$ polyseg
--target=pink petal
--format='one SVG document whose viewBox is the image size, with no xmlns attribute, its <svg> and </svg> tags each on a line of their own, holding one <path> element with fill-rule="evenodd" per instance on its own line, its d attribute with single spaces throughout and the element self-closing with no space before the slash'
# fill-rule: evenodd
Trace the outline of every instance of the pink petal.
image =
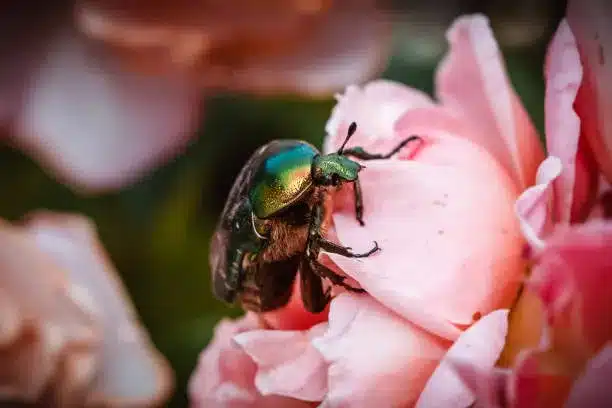
<svg viewBox="0 0 612 408">
<path fill-rule="evenodd" d="M 549 47 L 546 66 L 546 90 L 545 103 L 547 147 L 550 155 L 560 158 L 563 167 L 563 171 L 555 183 L 555 218 L 557 222 L 568 223 L 573 219 L 571 212 L 578 213 L 588 199 L 596 191 L 594 187 L 597 181 L 595 172 L 589 167 L 583 151 L 586 147 L 583 142 L 579 145 L 581 121 L 574 109 L 579 86 L 582 80 L 582 67 L 574 37 L 567 23 L 563 19 Z"/>
<path fill-rule="evenodd" d="M 612 322 L 609 318 L 612 307 L 612 256 L 612 223 L 599 221 L 591 222 L 559 231 L 548 240 L 546 248 L 539 256 L 529 285 L 542 298 L 548 314 L 549 322 L 554 330 L 558 324 L 578 337 L 570 339 L 581 343 L 574 344 L 574 352 L 587 354 L 595 352 L 607 341 L 612 338 Z M 566 333 L 564 337 L 569 341 Z"/>
<path fill-rule="evenodd" d="M 264 397 L 255 389 L 254 380 L 257 367 L 251 359 L 232 339 L 236 334 L 260 329 L 258 318 L 253 314 L 248 314 L 237 320 L 224 319 L 217 326 L 212 340 L 200 355 L 198 363 L 189 382 L 189 388 L 190 406 L 194 408 L 206 408 L 210 407 L 229 408 L 307 408 L 308 405 L 300 401 L 278 396 L 268 396 Z"/>
<path fill-rule="evenodd" d="M 57 390 L 70 383 L 70 392 L 62 394 L 62 401 L 78 398 L 80 402 L 96 372 L 99 347 L 99 329 L 88 303 L 82 301 L 74 287 L 68 280 L 65 273 L 50 256 L 39 250 L 29 234 L 21 228 L 9 224 L 0 219 L 0 291 L 3 295 L 0 313 L 0 376 L 2 383 L 0 390 L 0 399 L 15 398 L 22 401 L 39 402 L 44 391 L 48 390 L 50 395 L 57 396 Z M 72 358 L 75 347 L 79 350 L 79 356 L 82 363 L 81 370 L 68 378 L 57 375 L 66 360 Z"/>
<path fill-rule="evenodd" d="M 58 24 L 66 24 L 66 15 L 61 11 L 68 11 L 70 5 L 47 2 L 37 4 L 35 11 L 26 3 L 16 2 L 3 8 L 0 46 L 0 55 L 2 59 L 0 66 L 0 123 L 6 127 L 19 111 L 22 103 L 23 91 L 28 83 L 30 73 L 39 65 L 41 53 L 50 34 Z M 0 139 L 6 136 L 3 134 Z"/>
<path fill-rule="evenodd" d="M 17 340 L 17 336 L 20 335 L 23 329 L 23 323 L 18 306 L 6 288 L 5 289 L 3 284 L 0 288 L 0 320 L 2 324 L 0 327 L 0 349 L 10 345 Z"/>
<path fill-rule="evenodd" d="M 563 172 L 561 159 L 550 155 L 539 167 L 536 177 L 536 185 L 528 188 L 520 195 L 515 204 L 515 210 L 521 226 L 521 229 L 525 238 L 532 248 L 541 249 L 544 245 L 544 240 L 551 231 L 554 221 L 558 221 L 554 217 L 553 210 L 555 202 L 553 200 L 553 183 Z"/>
<path fill-rule="evenodd" d="M 595 220 L 604 218 L 611 219 L 612 217 L 612 186 L 600 175 L 599 187 L 596 195 L 597 199 L 595 204 L 588 214 L 587 220 Z"/>
<path fill-rule="evenodd" d="M 588 138 L 594 154 L 601 169 L 608 181 L 612 181 L 612 120 L 609 114 L 612 104 L 612 27 L 609 23 L 612 13 L 612 9 L 607 0 L 599 0 L 577 1 L 568 1 L 567 20 L 576 39 L 583 67 L 584 75 L 575 108 L 583 123 L 583 134 Z"/>
<path fill-rule="evenodd" d="M 382 70 L 388 58 L 390 35 L 388 23 L 377 8 L 375 0 L 359 0 L 350 2 L 332 2 L 332 8 L 306 42 L 293 48 L 292 52 L 260 59 L 245 67 L 234 69 L 227 85 L 230 89 L 244 90 L 270 94 L 290 91 L 313 96 L 326 96 L 350 84 L 363 82 Z"/>
<path fill-rule="evenodd" d="M 194 129 L 198 115 L 198 90 L 181 80 L 161 77 L 148 77 L 125 72 L 92 44 L 70 33 L 52 38 L 43 62 L 33 73 L 16 126 L 19 137 L 16 142 L 42 161 L 63 180 L 87 190 L 101 190 L 120 187 L 135 180 L 148 170 L 172 157 L 185 147 Z"/>
<path fill-rule="evenodd" d="M 285 307 L 262 314 L 267 326 L 273 329 L 282 330 L 306 330 L 319 323 L 327 321 L 327 309 L 320 313 L 316 314 L 311 313 L 305 309 L 301 296 L 300 287 L 300 280 L 296 279 L 293 292 L 288 304 Z"/>
<path fill-rule="evenodd" d="M 321 337 L 313 340 L 313 344 L 329 363 L 329 391 L 321 407 L 403 407 L 415 403 L 420 392 L 446 350 L 448 343 L 420 329 L 391 312 L 370 297 L 350 294 L 341 294 L 332 301 L 328 331 Z"/>
<path fill-rule="evenodd" d="M 481 130 L 468 135 L 472 140 L 489 150 L 511 175 L 519 188 L 525 188 L 533 183 L 537 166 L 543 158 L 543 153 L 535 130 L 519 99 L 513 90 L 505 71 L 503 60 L 498 46 L 491 31 L 487 18 L 481 15 L 459 17 L 447 32 L 447 37 L 450 44 L 450 52 L 440 65 L 436 80 L 437 93 L 442 105 L 457 111 L 476 129 Z"/>
<path fill-rule="evenodd" d="M 244 331 L 258 328 L 258 320 L 254 315 L 248 314 L 239 320 L 233 321 L 226 319 L 222 320 L 215 328 L 214 337 L 201 354 L 196 368 L 189 382 L 189 393 L 192 406 L 197 407 L 204 407 L 214 405 L 227 407 L 252 404 L 257 398 L 257 393 L 254 389 L 253 382 L 255 367 L 249 357 L 230 341 L 234 335 Z"/>
<path fill-rule="evenodd" d="M 258 367 L 255 384 L 261 395 L 277 395 L 295 398 L 308 401 L 322 401 L 327 391 L 327 365 L 323 360 L 319 352 L 311 346 L 310 340 L 319 335 L 326 329 L 327 324 L 323 323 L 307 331 L 260 330 L 243 333 L 234 337 L 234 341 L 251 357 Z"/>
<path fill-rule="evenodd" d="M 346 136 L 346 132 L 351 122 L 357 122 L 357 131 L 350 141 L 350 146 L 363 146 L 366 150 L 375 149 L 378 141 L 394 138 L 395 132 L 394 125 L 401 115 L 410 109 L 433 106 L 433 102 L 429 96 L 423 92 L 392 81 L 379 79 L 371 82 L 361 88 L 357 86 L 349 86 L 343 94 L 337 95 L 337 102 L 326 125 L 326 131 L 329 136 L 325 139 L 324 151 L 328 153 L 337 150 L 342 144 Z"/>
<path fill-rule="evenodd" d="M 510 370 L 494 367 L 481 368 L 467 361 L 463 362 L 453 362 L 454 370 L 455 374 L 459 376 L 462 382 L 462 386 L 466 388 L 464 392 L 469 393 L 474 397 L 469 397 L 475 402 L 469 407 L 480 408 L 508 408 L 507 399 L 508 378 L 510 377 Z"/>
<path fill-rule="evenodd" d="M 456 372 L 455 363 L 459 362 L 470 365 L 479 370 L 492 370 L 503 349 L 508 328 L 508 310 L 499 310 L 491 313 L 481 319 L 463 333 L 448 351 L 428 382 L 417 403 L 417 408 L 436 407 L 468 407 L 474 400 L 474 396 L 469 388 L 468 389 Z"/>
<path fill-rule="evenodd" d="M 604 408 L 612 406 L 612 391 L 610 388 L 610 378 L 612 378 L 612 343 L 608 343 L 597 355 L 590 360 L 584 372 L 575 382 L 566 404 L 565 408 L 580 408 L 584 407 L 595 408 Z"/>
<path fill-rule="evenodd" d="M 30 217 L 28 228 L 39 247 L 66 271 L 72 284 L 73 296 L 90 309 L 101 324 L 102 339 L 99 370 L 91 388 L 89 403 L 98 404 L 102 403 L 144 405 L 153 402 L 157 404 L 166 399 L 172 388 L 170 367 L 160 353 L 155 349 L 146 332 L 139 322 L 136 312 L 109 259 L 97 238 L 94 225 L 84 218 L 67 215 L 39 213 Z"/>
<path fill-rule="evenodd" d="M 572 379 L 567 370 L 554 354 L 546 351 L 534 350 L 525 350 L 519 354 L 507 383 L 506 392 L 507 405 L 517 408 L 538 408 L 542 407 L 553 408 L 562 408 L 572 383 Z"/>
<path fill-rule="evenodd" d="M 515 295 L 524 267 L 521 257 L 523 241 L 512 206 L 517 194 L 514 185 L 506 173 L 487 152 L 472 143 L 436 127 L 436 115 L 421 111 L 424 123 L 429 117 L 434 125 L 420 133 L 426 142 L 411 161 L 392 160 L 368 162 L 360 177 L 363 192 L 365 228 L 355 221 L 352 197 L 333 213 L 333 218 L 338 238 L 342 244 L 359 251 L 367 250 L 377 240 L 383 251 L 366 259 L 350 259 L 330 254 L 330 258 L 347 274 L 356 280 L 375 298 L 409 320 L 440 336 L 455 340 L 460 333 L 456 325 L 470 325 L 475 314 L 486 314 L 501 307 L 509 306 Z"/>
</svg>

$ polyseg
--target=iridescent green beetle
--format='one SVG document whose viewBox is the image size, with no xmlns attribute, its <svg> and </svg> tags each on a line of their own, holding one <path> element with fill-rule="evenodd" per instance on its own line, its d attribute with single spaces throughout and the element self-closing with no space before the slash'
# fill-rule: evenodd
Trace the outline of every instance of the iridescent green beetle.
<svg viewBox="0 0 612 408">
<path fill-rule="evenodd" d="M 351 156 L 363 160 L 388 159 L 410 142 L 421 138 L 412 136 L 404 140 L 387 154 L 371 154 L 358 147 L 345 149 L 346 144 L 356 130 L 356 124 L 352 123 L 342 147 L 335 153 L 323 155 L 314 147 L 306 142 L 294 140 L 275 140 L 259 148 L 247 162 L 234 182 L 212 240 L 210 258 L 215 297 L 230 303 L 238 300 L 244 309 L 259 312 L 270 311 L 284 306 L 289 300 L 296 274 L 300 273 L 301 295 L 305 308 L 313 313 L 322 312 L 330 299 L 330 286 L 324 291 L 322 279 L 327 279 L 333 284 L 342 286 L 351 291 L 364 291 L 344 283 L 344 278 L 320 263 L 317 258 L 321 250 L 349 257 L 368 257 L 380 249 L 376 242 L 370 251 L 360 254 L 353 253 L 347 248 L 326 240 L 323 234 L 327 218 L 326 209 L 331 198 L 328 191 L 350 181 L 354 186 L 356 220 L 362 225 L 363 204 L 358 175 L 363 166 L 347 157 Z"/>
</svg>

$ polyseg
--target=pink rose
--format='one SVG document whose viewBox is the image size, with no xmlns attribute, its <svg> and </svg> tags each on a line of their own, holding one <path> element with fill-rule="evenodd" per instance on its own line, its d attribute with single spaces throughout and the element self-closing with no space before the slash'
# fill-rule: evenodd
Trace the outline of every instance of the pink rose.
<svg viewBox="0 0 612 408">
<path fill-rule="evenodd" d="M 140 178 L 144 173 L 176 156 L 186 148 L 201 121 L 203 95 L 207 92 L 227 89 L 260 93 L 296 92 L 311 95 L 329 94 L 342 88 L 348 83 L 365 79 L 381 68 L 386 56 L 386 25 L 372 0 L 303 2 L 238 2 L 226 1 L 172 2 L 79 0 L 72 2 L 52 2 L 35 8 L 13 1 L 3 9 L 1 20 L 4 37 L 11 39 L 11 44 L 3 49 L 0 80 L 0 125 L 9 128 L 7 142 L 22 149 L 39 161 L 61 181 L 81 190 L 94 192 L 122 187 Z"/>
<path fill-rule="evenodd" d="M 82 217 L 42 212 L 30 215 L 24 225 L 12 225 L 0 219 L 0 347 L 0 400 L 5 402 L 36 403 L 40 406 L 57 407 L 126 407 L 140 407 L 159 406 L 168 398 L 172 389 L 172 375 L 169 365 L 154 347 L 140 323 L 128 296 L 98 239 L 93 225 Z"/>
<path fill-rule="evenodd" d="M 516 209 L 524 233 L 531 246 L 533 268 L 525 290 L 512 311 L 507 343 L 501 362 L 508 370 L 480 372 L 468 366 L 457 367 L 465 381 L 477 391 L 484 406 L 523 407 L 604 407 L 612 405 L 612 394 L 605 380 L 612 372 L 612 326 L 610 322 L 612 311 L 612 257 L 612 222 L 606 218 L 610 185 L 598 181 L 612 157 L 604 146 L 592 144 L 592 140 L 605 141 L 605 119 L 600 110 L 609 74 L 590 65 L 595 63 L 588 51 L 594 38 L 575 34 L 586 28 L 584 19 L 587 15 L 597 30 L 599 18 L 609 15 L 610 10 L 595 2 L 569 3 L 567 21 L 562 21 L 550 45 L 546 68 L 546 133 L 549 156 L 539 167 L 537 184 L 526 190 L 517 201 Z M 612 35 L 601 27 L 596 43 L 610 44 Z M 595 162 L 592 149 L 597 149 Z"/>
<path fill-rule="evenodd" d="M 190 385 L 193 406 L 202 407 L 215 400 L 220 407 L 259 406 L 254 402 L 277 395 L 326 407 L 402 407 L 406 406 L 435 407 L 454 401 L 468 407 L 474 396 L 455 373 L 450 361 L 468 359 L 483 369 L 493 367 L 503 347 L 507 326 L 507 309 L 515 299 L 525 268 L 522 256 L 524 243 L 513 206 L 520 192 L 532 184 L 543 153 L 535 131 L 505 73 L 500 52 L 485 17 L 477 15 L 459 18 L 446 34 L 451 47 L 436 76 L 438 101 L 401 84 L 379 80 L 361 87 L 350 87 L 340 96 L 327 125 L 326 152 L 337 150 L 351 121 L 358 123 L 358 130 L 350 144 L 362 146 L 368 151 L 385 152 L 409 135 L 417 134 L 424 139 L 387 161 L 369 161 L 361 175 L 365 212 L 365 228 L 356 223 L 350 189 L 343 189 L 334 200 L 332 237 L 356 250 L 367 249 L 375 239 L 383 249 L 377 255 L 358 260 L 324 254 L 323 261 L 357 281 L 368 294 L 338 293 L 331 303 L 328 318 L 316 323 L 299 305 L 296 296 L 288 307 L 244 326 L 245 320 L 224 323 L 224 329 L 203 353 Z M 235 359 L 231 368 L 219 363 L 222 352 L 224 361 Z M 240 392 L 224 392 L 239 387 Z"/>
<path fill-rule="evenodd" d="M 523 232 L 531 247 L 533 268 L 525 290 L 512 311 L 506 348 L 500 362 L 510 368 L 496 371 L 480 371 L 468 365 L 456 366 L 463 379 L 477 392 L 481 405 L 491 407 L 606 407 L 612 405 L 612 394 L 606 381 L 612 371 L 612 328 L 609 317 L 612 312 L 611 279 L 612 222 L 605 218 L 609 210 L 609 184 L 599 181 L 600 174 L 606 175 L 608 164 L 612 157 L 605 147 L 607 118 L 602 112 L 608 77 L 601 59 L 596 63 L 589 51 L 593 51 L 593 37 L 585 37 L 587 19 L 598 34 L 595 43 L 601 44 L 600 54 L 612 40 L 611 33 L 598 24 L 611 10 L 595 2 L 569 2 L 567 21 L 562 21 L 550 45 L 546 67 L 546 135 L 549 157 L 539 166 L 537 183 L 525 191 L 517 201 L 516 208 Z"/>
</svg>

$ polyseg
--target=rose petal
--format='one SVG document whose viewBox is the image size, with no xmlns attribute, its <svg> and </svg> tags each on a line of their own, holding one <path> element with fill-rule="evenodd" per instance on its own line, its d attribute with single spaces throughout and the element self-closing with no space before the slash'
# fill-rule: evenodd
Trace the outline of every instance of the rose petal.
<svg viewBox="0 0 612 408">
<path fill-rule="evenodd" d="M 277 395 L 290 397 L 308 401 L 321 401 L 327 391 L 327 366 L 318 351 L 311 346 L 310 340 L 319 335 L 327 328 L 327 323 L 322 323 L 305 332 L 297 331 L 261 330 L 248 332 L 237 335 L 233 338 L 247 354 L 251 357 L 258 367 L 255 384 L 261 395 Z"/>
<path fill-rule="evenodd" d="M 553 183 L 565 170 L 560 159 L 550 155 L 539 167 L 536 177 L 536 185 L 530 187 L 523 192 L 516 201 L 515 206 L 515 212 L 520 223 L 522 232 L 525 238 L 532 248 L 537 249 L 543 248 L 545 236 L 552 231 L 554 221 L 558 221 L 554 216 L 553 210 L 554 206 L 553 195 L 555 191 L 553 187 Z"/>
<path fill-rule="evenodd" d="M 0 394 L 1 398 L 14 398 L 26 401 L 38 401 L 45 389 L 52 384 L 63 386 L 55 377 L 69 350 L 74 346 L 80 349 L 84 359 L 97 355 L 99 343 L 98 328 L 89 308 L 76 297 L 64 271 L 46 254 L 40 251 L 29 235 L 21 229 L 0 220 L 0 263 L 2 270 L 0 277 L 0 289 L 9 296 L 3 299 L 10 303 L 8 313 L 19 319 L 19 323 L 3 320 L 2 337 L 13 341 L 2 345 L 0 352 L 0 376 L 2 383 Z M 89 367 L 67 380 L 80 386 L 73 386 L 74 396 L 83 397 L 84 387 L 88 385 L 95 373 L 95 367 Z"/>
<path fill-rule="evenodd" d="M 233 69 L 225 86 L 231 89 L 263 93 L 265 94 L 291 92 L 315 96 L 328 96 L 350 84 L 363 82 L 383 69 L 388 57 L 390 34 L 387 22 L 377 9 L 375 0 L 358 0 L 349 2 L 334 2 L 330 11 L 319 24 L 318 28 L 305 42 L 294 48 L 292 53 L 283 54 L 262 58 L 243 68 L 239 67 Z"/>
<path fill-rule="evenodd" d="M 612 181 L 612 120 L 609 114 L 612 103 L 612 36 L 612 27 L 609 23 L 612 13 L 612 9 L 606 0 L 591 0 L 587 1 L 568 1 L 567 20 L 576 39 L 582 63 L 584 75 L 576 103 L 576 110 L 583 123 L 583 135 L 588 138 L 593 152 L 601 169 L 608 181 Z"/>
<path fill-rule="evenodd" d="M 333 219 L 340 242 L 359 252 L 368 249 L 374 240 L 380 244 L 381 252 L 364 259 L 351 259 L 330 254 L 330 258 L 347 274 L 357 280 L 372 296 L 404 317 L 434 333 L 452 340 L 456 339 L 460 331 L 452 324 L 471 324 L 475 313 L 485 314 L 500 307 L 508 306 L 514 298 L 524 267 L 521 257 L 523 242 L 512 206 L 516 193 L 513 184 L 503 169 L 498 166 L 487 152 L 469 142 L 432 128 L 428 134 L 423 134 L 425 145 L 411 161 L 370 161 L 360 175 L 363 194 L 365 228 L 355 221 L 352 203 L 334 212 Z"/>
<path fill-rule="evenodd" d="M 2 23 L 0 27 L 0 54 L 2 58 L 0 65 L 0 122 L 5 127 L 19 111 L 24 87 L 27 85 L 29 73 L 37 66 L 41 50 L 52 26 L 58 22 L 57 4 L 40 3 L 35 9 L 24 3 L 17 2 L 5 5 L 2 10 Z"/>
<path fill-rule="evenodd" d="M 311 313 L 305 309 L 301 296 L 300 287 L 300 280 L 296 279 L 293 292 L 288 304 L 285 307 L 262 314 L 262 316 L 265 320 L 266 324 L 271 328 L 279 330 L 306 330 L 319 323 L 327 321 L 327 309 L 320 313 L 316 314 Z"/>
<path fill-rule="evenodd" d="M 589 362 L 584 373 L 575 382 L 569 396 L 565 406 L 567 408 L 579 408 L 583 407 L 596 408 L 603 408 L 612 406 L 612 392 L 610 389 L 610 378 L 612 378 L 612 344 L 608 344 L 594 357 Z"/>
<path fill-rule="evenodd" d="M 205 1 L 194 3 L 190 1 L 157 1 L 153 4 L 146 1 L 78 0 L 76 10 L 77 22 L 80 28 L 91 37 L 102 40 L 133 54 L 141 59 L 166 69 L 204 69 L 223 63 L 241 64 L 295 44 L 318 16 L 326 13 L 331 2 L 327 0 L 310 2 L 310 5 L 298 2 L 268 1 L 227 1 L 223 2 Z"/>
<path fill-rule="evenodd" d="M 462 382 L 462 386 L 466 387 L 466 391 L 473 395 L 474 402 L 469 406 L 475 408 L 509 408 L 507 401 L 507 386 L 510 375 L 510 370 L 493 367 L 484 369 L 480 367 L 473 365 L 466 361 L 462 362 L 453 362 L 455 374 L 459 376 Z"/>
<path fill-rule="evenodd" d="M 23 321 L 22 322 L 23 317 L 22 317 L 15 301 L 5 288 L 0 286 L 0 348 L 8 346 L 15 341 L 16 337 L 21 333 Z"/>
<path fill-rule="evenodd" d="M 38 157 L 62 179 L 83 189 L 98 190 L 120 187 L 134 180 L 155 165 L 170 158 L 185 146 L 191 135 L 197 116 L 198 91 L 177 79 L 140 76 L 123 72 L 98 49 L 73 34 L 64 34 L 52 39 L 43 64 L 34 72 L 16 128 L 19 138 L 15 142 Z"/>
<path fill-rule="evenodd" d="M 525 188 L 532 183 L 538 165 L 543 158 L 543 153 L 535 130 L 519 99 L 515 93 L 506 74 L 500 51 L 489 26 L 488 18 L 481 15 L 459 17 L 447 32 L 447 36 L 451 50 L 440 65 L 436 79 L 437 94 L 443 106 L 448 107 L 460 113 L 480 131 L 469 134 L 472 140 L 489 150 L 506 169 L 520 188 Z"/>
<path fill-rule="evenodd" d="M 93 224 L 84 218 L 69 215 L 47 214 L 42 212 L 31 216 L 28 227 L 38 246 L 58 264 L 65 269 L 72 284 L 72 295 L 95 314 L 102 327 L 102 335 L 101 365 L 89 396 L 89 402 L 93 404 L 108 402 L 119 405 L 132 404 L 139 406 L 152 403 L 157 404 L 166 399 L 172 387 L 170 367 L 150 341 L 145 330 L 138 321 L 138 317 L 121 282 L 97 238 Z"/>
<path fill-rule="evenodd" d="M 423 107 L 433 106 L 433 102 L 429 96 L 423 92 L 389 80 L 376 80 L 366 84 L 361 88 L 354 86 L 348 86 L 344 93 L 336 96 L 337 102 L 326 125 L 325 130 L 328 135 L 324 143 L 324 152 L 328 153 L 338 150 L 346 138 L 346 132 L 351 122 L 357 122 L 357 132 L 351 137 L 350 146 L 360 146 L 367 150 L 377 149 L 377 142 L 395 138 L 395 123 L 407 110 Z"/>
<path fill-rule="evenodd" d="M 52 383 L 53 390 L 52 394 L 46 394 L 41 401 L 43 406 L 56 406 L 61 407 L 80 406 L 84 405 L 83 390 L 87 390 L 95 378 L 93 375 L 100 366 L 99 355 L 90 353 L 86 344 L 71 344 L 63 350 L 60 364 L 53 378 Z"/>
<path fill-rule="evenodd" d="M 126 7 L 122 4 L 120 13 L 116 5 L 107 6 L 108 2 L 84 1 L 78 15 L 80 24 L 88 34 L 134 50 L 151 54 L 146 57 L 160 64 L 195 72 L 204 86 L 267 94 L 293 92 L 324 97 L 352 83 L 361 82 L 383 68 L 388 56 L 389 31 L 387 22 L 373 0 L 359 0 L 348 2 L 323 1 L 303 2 L 241 2 L 239 6 L 231 2 L 205 2 L 196 7 L 189 3 L 163 2 L 152 7 L 142 3 Z"/>
<path fill-rule="evenodd" d="M 572 379 L 563 363 L 555 354 L 545 351 L 530 350 L 520 353 L 507 385 L 507 393 L 508 405 L 517 408 L 537 408 L 542 407 L 559 408 L 563 407 L 572 383 Z"/>
<path fill-rule="evenodd" d="M 607 182 L 603 177 L 604 176 L 600 174 L 599 186 L 596 195 L 597 198 L 595 204 L 588 214 L 587 221 L 600 219 L 604 218 L 608 219 L 612 219 L 612 185 Z"/>
<path fill-rule="evenodd" d="M 450 406 L 465 407 L 470 405 L 474 400 L 474 396 L 471 390 L 465 386 L 461 378 L 456 372 L 455 363 L 459 362 L 472 365 L 475 369 L 484 370 L 491 370 L 495 364 L 504 346 L 508 327 L 508 310 L 499 310 L 491 313 L 481 319 L 463 333 L 448 351 L 430 378 L 417 403 L 417 408 Z"/>
<path fill-rule="evenodd" d="M 527 290 L 522 290 L 516 302 L 513 304 L 509 319 L 509 328 L 504 349 L 497 363 L 498 367 L 512 367 L 520 353 L 527 349 L 544 349 L 549 346 L 548 332 L 545 326 L 545 313 L 542 301 L 533 291 Z"/>
<path fill-rule="evenodd" d="M 546 78 L 546 90 L 545 101 L 547 146 L 549 154 L 560 158 L 563 167 L 563 171 L 555 183 L 555 218 L 557 222 L 568 223 L 582 212 L 585 202 L 594 197 L 595 188 L 597 181 L 595 169 L 590 164 L 588 146 L 580 140 L 580 132 L 581 120 L 576 113 L 574 106 L 582 78 L 582 67 L 575 40 L 567 23 L 564 19 L 560 24 L 548 50 L 545 72 Z"/>
<path fill-rule="evenodd" d="M 612 259 L 609 255 L 612 250 L 612 223 L 593 221 L 586 224 L 578 225 L 568 229 L 560 230 L 549 239 L 546 248 L 539 256 L 528 286 L 543 299 L 548 317 L 548 322 L 554 331 L 563 330 L 563 338 L 559 339 L 568 344 L 566 350 L 580 358 L 594 353 L 608 340 L 612 337 L 612 322 L 609 318 L 609 314 L 612 309 Z"/>
<path fill-rule="evenodd" d="M 228 406 L 251 403 L 257 399 L 257 393 L 254 389 L 253 382 L 256 367 L 248 356 L 232 343 L 231 339 L 235 334 L 248 330 L 258 328 L 258 320 L 254 315 L 248 314 L 235 322 L 225 318 L 215 327 L 214 336 L 211 341 L 200 355 L 197 366 L 189 382 L 189 393 L 192 406 L 196 407 L 217 406 Z"/>
<path fill-rule="evenodd" d="M 248 314 L 234 322 L 226 318 L 218 324 L 215 330 L 213 339 L 200 355 L 198 364 L 189 382 L 189 392 L 191 407 L 196 408 L 214 407 L 225 408 L 306 408 L 310 406 L 306 403 L 285 397 L 273 396 L 264 397 L 255 389 L 254 380 L 257 368 L 250 357 L 233 341 L 233 337 L 241 333 L 260 329 L 259 320 L 254 314 Z"/>
<path fill-rule="evenodd" d="M 329 391 L 321 407 L 372 407 L 379 406 L 392 407 L 407 406 L 415 403 L 422 388 L 447 348 L 448 343 L 422 330 L 389 311 L 370 297 L 350 294 L 341 294 L 333 300 L 330 312 L 329 329 L 323 336 L 312 341 L 314 346 L 329 363 Z"/>
</svg>

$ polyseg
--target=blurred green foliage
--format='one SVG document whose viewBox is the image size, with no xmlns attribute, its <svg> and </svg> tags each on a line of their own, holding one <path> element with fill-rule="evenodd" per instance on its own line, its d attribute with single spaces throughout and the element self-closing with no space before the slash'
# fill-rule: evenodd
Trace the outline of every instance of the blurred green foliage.
<svg viewBox="0 0 612 408">
<path fill-rule="evenodd" d="M 4 199 L 0 201 L 0 217 L 18 219 L 29 211 L 42 208 L 83 213 L 95 220 L 102 240 L 124 280 L 143 320 L 160 350 L 169 358 L 176 372 L 176 393 L 171 406 L 186 406 L 185 387 L 198 355 L 210 339 L 214 325 L 223 316 L 240 314 L 237 309 L 228 307 L 213 298 L 209 287 L 208 254 L 209 242 L 215 223 L 234 178 L 250 154 L 259 146 L 269 140 L 279 138 L 305 139 L 321 147 L 325 124 L 334 101 L 311 101 L 295 99 L 264 99 L 233 95 L 221 95 L 211 98 L 205 105 L 205 116 L 198 136 L 185 154 L 165 166 L 154 171 L 135 185 L 117 193 L 93 197 L 77 196 L 44 173 L 37 165 L 23 155 L 6 147 L 0 147 L 0 186 Z M 527 49 L 504 51 L 511 79 L 539 130 L 543 134 L 543 94 L 542 65 L 546 44 L 537 44 Z M 400 81 L 431 93 L 433 89 L 433 74 L 437 63 L 414 65 L 393 57 L 384 77 Z"/>
</svg>

